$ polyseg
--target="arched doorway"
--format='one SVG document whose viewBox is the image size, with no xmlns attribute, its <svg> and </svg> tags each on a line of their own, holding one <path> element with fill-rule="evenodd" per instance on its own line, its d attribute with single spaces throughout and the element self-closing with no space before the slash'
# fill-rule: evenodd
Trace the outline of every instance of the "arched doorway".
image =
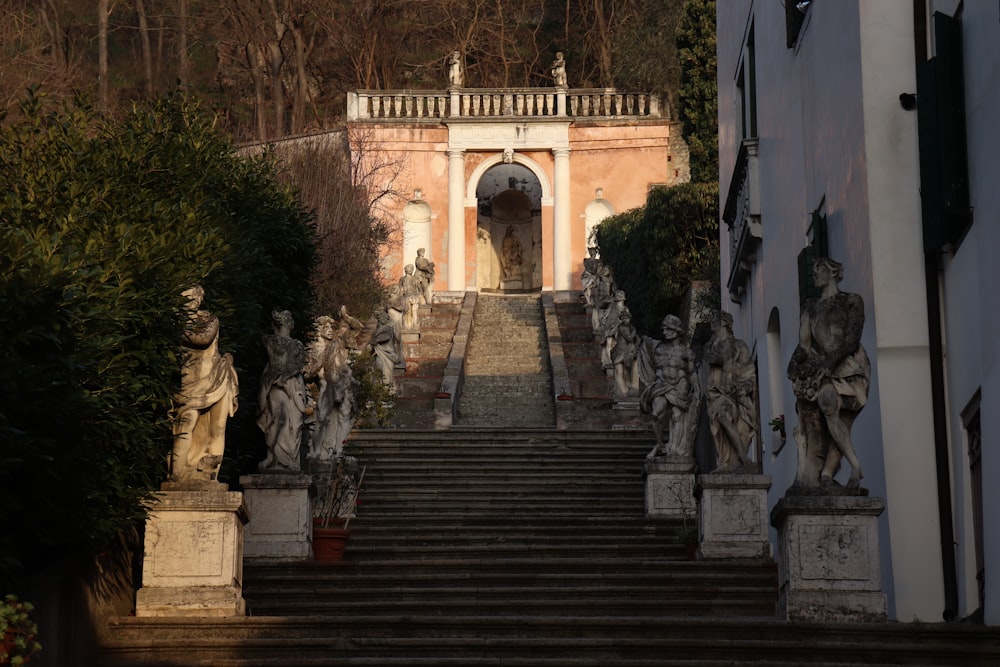
<svg viewBox="0 0 1000 667">
<path fill-rule="evenodd" d="M 540 290 L 542 282 L 541 184 L 533 172 L 522 164 L 497 164 L 485 172 L 477 185 L 477 230 L 476 245 L 477 287 L 481 290 L 524 291 Z"/>
</svg>

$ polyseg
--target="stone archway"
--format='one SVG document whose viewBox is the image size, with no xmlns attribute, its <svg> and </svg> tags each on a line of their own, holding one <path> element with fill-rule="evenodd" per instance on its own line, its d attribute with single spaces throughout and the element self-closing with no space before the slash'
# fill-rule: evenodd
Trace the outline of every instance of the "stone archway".
<svg viewBox="0 0 1000 667">
<path fill-rule="evenodd" d="M 476 244 L 477 288 L 481 290 L 526 291 L 539 290 L 542 286 L 541 184 L 533 172 L 525 166 L 513 163 L 495 165 L 485 172 L 477 185 L 477 229 Z"/>
</svg>

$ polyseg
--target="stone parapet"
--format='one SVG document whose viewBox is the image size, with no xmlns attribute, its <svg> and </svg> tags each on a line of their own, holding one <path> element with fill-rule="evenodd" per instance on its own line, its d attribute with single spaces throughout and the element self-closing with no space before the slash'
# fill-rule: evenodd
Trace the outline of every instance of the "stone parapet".
<svg viewBox="0 0 1000 667">
<path fill-rule="evenodd" d="M 768 515 L 767 492 L 771 485 L 771 478 L 765 475 L 749 474 L 709 474 L 696 476 L 695 495 L 698 501 L 699 537 L 698 559 L 766 559 L 771 557 L 771 547 L 768 537 Z"/>
<path fill-rule="evenodd" d="M 656 457 L 646 461 L 645 466 L 645 510 L 647 516 L 682 518 L 693 518 L 696 513 L 696 505 L 694 495 L 695 462 L 693 458 L 667 457 Z"/>
<path fill-rule="evenodd" d="M 308 560 L 312 558 L 312 499 L 310 493 L 312 478 L 308 475 L 300 473 L 261 473 L 240 477 L 240 483 L 244 489 L 245 500 L 250 518 L 245 530 L 244 555 L 248 560 L 262 562 L 274 562 Z"/>
</svg>

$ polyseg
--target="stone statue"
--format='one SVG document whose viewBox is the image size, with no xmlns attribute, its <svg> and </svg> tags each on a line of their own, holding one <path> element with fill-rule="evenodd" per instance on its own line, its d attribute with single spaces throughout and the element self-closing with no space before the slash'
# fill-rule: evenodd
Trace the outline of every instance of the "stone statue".
<svg viewBox="0 0 1000 667">
<path fill-rule="evenodd" d="M 565 62 L 563 52 L 557 52 L 555 61 L 552 63 L 551 72 L 555 88 L 556 87 L 567 87 L 567 79 L 565 67 Z"/>
<path fill-rule="evenodd" d="M 425 257 L 426 250 L 423 248 L 419 248 L 414 263 L 416 270 L 416 274 L 422 285 L 422 298 L 424 304 L 432 304 L 432 289 L 435 276 L 435 264 Z"/>
<path fill-rule="evenodd" d="M 582 290 L 582 298 L 585 304 L 592 306 L 591 296 L 591 292 L 597 279 L 597 274 L 602 264 L 597 257 L 598 249 L 597 247 L 592 246 L 588 248 L 588 257 L 583 260 L 584 269 L 581 276 Z"/>
<path fill-rule="evenodd" d="M 188 320 L 184 334 L 180 392 L 174 397 L 175 405 L 172 412 L 174 440 L 171 461 L 171 479 L 176 482 L 216 480 L 225 449 L 225 430 L 228 419 L 236 412 L 238 396 L 238 380 L 231 354 L 219 354 L 218 347 L 220 324 L 218 319 L 208 311 L 199 309 L 206 293 L 199 284 L 182 293 L 187 299 Z"/>
<path fill-rule="evenodd" d="M 504 280 L 516 280 L 521 279 L 522 251 L 522 245 L 515 235 L 513 226 L 508 226 L 505 236 L 502 240 L 501 255 L 502 275 Z"/>
<path fill-rule="evenodd" d="M 602 322 L 606 310 L 611 304 L 613 295 L 616 290 L 610 267 L 600 262 L 596 268 L 596 272 L 589 292 L 593 334 L 600 334 L 602 330 Z"/>
<path fill-rule="evenodd" d="M 697 383 L 692 352 L 682 340 L 683 326 L 680 319 L 673 315 L 667 315 L 662 322 L 663 342 L 644 336 L 640 353 L 640 377 L 646 387 L 640 397 L 641 412 L 652 415 L 652 424 L 657 444 L 646 458 L 651 458 L 660 453 L 672 458 L 691 458 L 693 454 L 693 442 L 697 424 L 698 398 Z"/>
<path fill-rule="evenodd" d="M 339 336 L 348 350 L 356 351 L 360 349 L 357 340 L 359 334 L 364 328 L 364 323 L 349 314 L 346 305 L 341 305 L 339 312 L 340 323 L 339 326 Z"/>
<path fill-rule="evenodd" d="M 812 274 L 814 283 L 820 290 L 820 297 L 807 301 L 801 313 L 799 342 L 788 365 L 788 377 L 792 380 L 799 423 L 793 432 L 798 448 L 798 469 L 793 489 L 838 492 L 840 485 L 833 479 L 844 457 L 853 468 L 846 488 L 852 491 L 860 488 L 862 471 L 851 437 L 851 426 L 867 400 L 871 371 L 869 359 L 860 342 L 864 323 L 864 304 L 860 295 L 840 292 L 838 285 L 843 276 L 843 265 L 829 258 L 820 258 L 813 263 Z"/>
<path fill-rule="evenodd" d="M 309 459 L 330 460 L 341 454 L 355 417 L 354 392 L 355 382 L 349 361 L 349 353 L 336 327 L 336 321 L 331 316 L 321 316 L 316 319 L 314 334 L 308 349 L 304 377 L 316 383 L 317 389 L 315 417 L 316 425 L 310 446 Z"/>
<path fill-rule="evenodd" d="M 407 307 L 407 301 L 403 294 L 402 289 L 398 283 L 389 286 L 387 297 L 384 307 L 394 334 L 394 342 L 396 350 L 397 364 L 397 368 L 404 365 L 404 359 L 402 339 L 403 327 L 403 314 Z"/>
<path fill-rule="evenodd" d="M 407 332 L 419 332 L 418 308 L 424 293 L 420 279 L 415 274 L 415 265 L 407 264 L 404 268 L 404 274 L 399 281 L 402 318 L 402 331 Z"/>
<path fill-rule="evenodd" d="M 641 344 L 641 339 L 632 324 L 630 311 L 626 307 L 621 315 L 619 323 L 614 333 L 615 343 L 611 350 L 611 360 L 613 367 L 616 398 L 633 398 L 639 396 L 639 352 Z"/>
<path fill-rule="evenodd" d="M 464 84 L 464 74 L 461 59 L 461 55 L 459 51 L 453 51 L 449 58 L 449 83 L 452 88 L 461 88 Z"/>
<path fill-rule="evenodd" d="M 604 340 L 601 353 L 602 366 L 607 369 L 613 367 L 611 354 L 616 342 L 616 334 L 623 315 L 628 309 L 625 303 L 625 293 L 621 290 L 616 290 L 610 303 L 601 312 L 600 333 Z"/>
<path fill-rule="evenodd" d="M 733 336 L 731 315 L 717 310 L 711 321 L 712 335 L 705 347 L 703 361 L 708 367 L 708 378 L 705 392 L 710 428 L 717 455 L 717 466 L 713 473 L 725 473 L 737 471 L 756 472 L 755 468 L 749 457 L 749 449 L 756 430 L 756 413 L 754 399 L 756 384 L 756 372 L 747 345 Z"/>
<path fill-rule="evenodd" d="M 268 451 L 267 457 L 260 464 L 259 469 L 300 470 L 299 456 L 303 422 L 307 409 L 305 384 L 302 373 L 305 362 L 305 348 L 301 342 L 291 337 L 294 323 L 291 313 L 286 310 L 272 312 L 273 333 L 262 337 L 269 359 L 262 376 L 259 391 L 257 424 L 264 433 Z"/>
<path fill-rule="evenodd" d="M 396 347 L 395 334 L 387 311 L 383 311 L 376 314 L 377 323 L 370 342 L 376 365 L 382 375 L 383 383 L 395 393 L 394 370 L 398 360 Z"/>
</svg>

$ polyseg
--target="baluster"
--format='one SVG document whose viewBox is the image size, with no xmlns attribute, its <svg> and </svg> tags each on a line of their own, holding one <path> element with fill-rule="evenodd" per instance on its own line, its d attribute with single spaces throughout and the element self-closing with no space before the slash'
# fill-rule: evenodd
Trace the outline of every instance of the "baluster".
<svg viewBox="0 0 1000 667">
<path fill-rule="evenodd" d="M 548 115 L 555 115 L 555 104 L 554 102 L 555 98 L 555 94 L 547 93 L 543 95 L 545 96 L 546 106 L 548 111 Z"/>
<path fill-rule="evenodd" d="M 615 99 L 615 115 L 624 115 L 627 113 L 626 108 L 628 105 L 627 96 L 620 94 L 616 94 Z M 623 99 L 625 102 L 625 106 L 623 106 Z"/>
</svg>

